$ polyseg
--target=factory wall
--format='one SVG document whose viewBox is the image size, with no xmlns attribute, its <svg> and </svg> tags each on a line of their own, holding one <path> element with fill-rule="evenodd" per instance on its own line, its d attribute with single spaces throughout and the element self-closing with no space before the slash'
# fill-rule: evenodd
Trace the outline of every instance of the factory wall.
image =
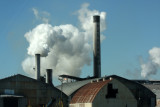
<svg viewBox="0 0 160 107">
<path fill-rule="evenodd" d="M 92 103 L 77 103 L 75 104 L 70 104 L 69 107 L 92 107 Z"/>
<path fill-rule="evenodd" d="M 160 99 L 158 99 L 156 100 L 157 106 L 155 107 L 160 107 Z"/>
<path fill-rule="evenodd" d="M 82 107 L 80 106 L 85 107 L 127 107 L 125 106 L 130 107 L 135 107 L 137 106 L 137 102 L 132 93 L 127 87 L 120 82 L 114 79 L 111 81 L 100 89 L 100 90 L 96 95 L 92 102 L 87 102 L 90 100 L 86 100 L 86 102 L 82 103 L 80 103 L 70 104 L 70 107 Z M 112 93 L 112 89 L 110 92 L 108 89 L 108 85 L 109 85 L 112 84 L 112 86 L 113 90 L 117 90 L 118 91 L 114 93 L 114 92 Z M 109 95 L 110 93 L 114 94 L 115 94 L 115 96 Z M 92 97 L 89 98 L 92 99 Z M 83 97 L 82 95 L 81 97 Z"/>
<path fill-rule="evenodd" d="M 113 76 L 114 78 L 107 80 L 110 81 L 103 86 L 102 86 L 103 82 L 104 81 L 89 83 L 78 90 L 74 95 L 70 103 L 70 107 L 154 107 L 156 106 L 155 101 L 156 101 L 156 97 L 155 94 L 143 86 L 137 83 L 121 78 Z M 97 94 L 95 91 L 92 90 L 97 90 Z M 101 88 L 99 90 L 98 87 L 99 87 Z M 92 85 L 93 84 L 95 85 Z"/>
<path fill-rule="evenodd" d="M 117 79 L 127 87 L 129 88 L 129 89 L 133 94 L 138 103 L 138 105 L 136 106 L 141 107 L 155 107 L 156 105 L 156 96 L 152 91 L 140 84 L 130 80 L 125 79 L 121 77 L 117 77 Z"/>
<path fill-rule="evenodd" d="M 135 107 L 137 106 L 137 102 L 132 93 L 125 85 L 115 79 L 114 79 L 111 81 L 101 89 L 94 99 L 93 102 L 93 106 L 91 107 L 96 107 L 100 106 L 103 107 Z M 117 90 L 117 92 L 113 92 L 108 90 L 108 86 L 111 85 L 112 85 L 113 90 Z M 115 94 L 115 96 L 113 95 L 114 96 L 110 95 L 109 97 L 109 93 Z M 107 96 L 108 94 L 108 98 Z"/>
<path fill-rule="evenodd" d="M 160 85 L 159 81 L 155 83 L 144 83 L 146 82 L 142 83 L 142 84 L 149 89 L 154 93 L 156 94 L 156 107 L 160 107 Z"/>
<path fill-rule="evenodd" d="M 3 107 L 2 104 L 4 104 L 6 99 L 12 99 L 10 98 L 16 99 L 18 99 L 14 101 L 17 101 L 18 105 L 18 107 L 22 107 L 27 105 L 31 105 L 33 107 L 43 107 L 43 105 L 46 105 L 53 97 L 56 101 L 55 100 L 54 105 L 59 104 L 59 103 L 61 96 L 61 91 L 56 88 L 55 87 L 40 81 L 38 81 L 34 79 L 21 75 L 17 75 L 15 76 L 0 80 L 0 92 L 1 98 L 0 103 L 0 107 Z M 68 105 L 67 100 L 68 97 L 64 94 L 62 92 L 63 102 L 65 107 Z"/>
<path fill-rule="evenodd" d="M 0 107 L 3 107 L 3 100 L 4 99 L 0 98 Z"/>
</svg>

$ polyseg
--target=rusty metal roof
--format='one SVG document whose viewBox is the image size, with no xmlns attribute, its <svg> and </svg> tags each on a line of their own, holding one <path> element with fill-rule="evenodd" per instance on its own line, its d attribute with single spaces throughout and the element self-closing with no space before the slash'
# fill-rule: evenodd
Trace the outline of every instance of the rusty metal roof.
<svg viewBox="0 0 160 107">
<path fill-rule="evenodd" d="M 92 102 L 97 94 L 101 89 L 102 87 L 111 81 L 112 80 L 104 80 L 106 81 L 101 81 L 97 82 L 89 83 L 84 86 L 77 91 L 73 97 L 70 103 L 72 104 L 75 103 L 88 103 Z"/>
<path fill-rule="evenodd" d="M 96 80 L 99 78 L 94 78 L 96 79 L 91 79 L 87 80 L 74 82 L 68 83 L 63 83 L 63 85 L 61 86 L 61 85 L 55 87 L 58 88 L 60 91 L 61 89 L 62 86 L 62 91 L 62 93 L 63 91 L 66 95 L 71 96 L 72 94 L 83 86 L 91 82 L 91 80 Z"/>
</svg>

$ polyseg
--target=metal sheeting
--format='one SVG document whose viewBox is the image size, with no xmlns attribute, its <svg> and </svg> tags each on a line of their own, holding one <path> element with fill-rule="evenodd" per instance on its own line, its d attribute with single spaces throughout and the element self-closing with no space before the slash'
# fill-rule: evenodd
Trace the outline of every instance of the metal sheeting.
<svg viewBox="0 0 160 107">
<path fill-rule="evenodd" d="M 159 99 L 160 99 L 160 84 L 142 84 L 149 89 L 154 93 L 156 94 L 156 98 Z"/>
<path fill-rule="evenodd" d="M 66 94 L 68 96 L 70 96 L 76 91 L 80 88 L 88 83 L 92 82 L 90 81 L 95 81 L 104 79 L 108 79 L 113 76 L 107 76 L 109 77 L 104 77 L 91 79 L 87 80 L 80 81 L 68 83 L 63 83 L 63 85 L 60 85 L 55 87 L 58 88 L 60 90 L 61 90 L 61 86 L 62 86 L 62 92 Z M 113 77 L 115 77 L 114 74 Z"/>
<path fill-rule="evenodd" d="M 156 98 L 159 99 L 160 99 L 160 90 L 154 90 L 153 88 L 152 92 L 156 94 Z"/>
<path fill-rule="evenodd" d="M 27 103 L 27 98 L 23 98 L 25 97 L 18 99 L 18 107 L 25 107 L 26 106 L 28 102 Z"/>
<path fill-rule="evenodd" d="M 101 89 L 101 88 L 111 81 L 112 80 L 104 80 L 106 81 L 95 82 L 87 84 L 83 87 L 78 90 L 73 97 L 70 103 L 72 104 L 77 103 L 91 103 L 94 99 L 97 94 Z"/>
<path fill-rule="evenodd" d="M 18 98 L 23 97 L 25 96 L 15 95 L 0 95 L 1 98 L 10 97 L 15 97 Z"/>
<path fill-rule="evenodd" d="M 0 107 L 3 107 L 3 98 L 0 98 Z"/>
<path fill-rule="evenodd" d="M 83 80 L 85 81 L 81 81 L 69 83 L 62 83 L 64 84 L 56 87 L 56 89 L 57 87 L 60 91 L 62 86 L 62 92 L 63 92 L 68 96 L 69 96 L 74 92 L 83 86 L 91 81 L 92 80 Z"/>
</svg>

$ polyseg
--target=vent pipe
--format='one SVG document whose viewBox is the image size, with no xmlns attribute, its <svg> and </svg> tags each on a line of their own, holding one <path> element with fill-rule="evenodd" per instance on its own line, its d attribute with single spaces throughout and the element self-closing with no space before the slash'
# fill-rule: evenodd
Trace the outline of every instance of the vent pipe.
<svg viewBox="0 0 160 107">
<path fill-rule="evenodd" d="M 52 85 L 53 85 L 52 82 L 52 69 L 46 69 L 46 83 Z"/>
<path fill-rule="evenodd" d="M 40 54 L 35 54 L 35 67 L 36 75 L 35 75 L 37 80 L 40 80 Z"/>
<path fill-rule="evenodd" d="M 94 77 L 96 78 L 100 78 L 101 76 L 101 55 L 100 40 L 100 16 L 96 15 L 94 16 L 93 17 L 94 28 L 93 41 L 93 52 L 94 62 L 94 66 L 93 64 L 94 68 L 93 67 L 94 70 Z"/>
</svg>

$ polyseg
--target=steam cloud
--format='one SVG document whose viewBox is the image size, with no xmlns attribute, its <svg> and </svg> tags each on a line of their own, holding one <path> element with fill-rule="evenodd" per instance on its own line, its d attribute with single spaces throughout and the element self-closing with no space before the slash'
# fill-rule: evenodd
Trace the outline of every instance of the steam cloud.
<svg viewBox="0 0 160 107">
<path fill-rule="evenodd" d="M 50 14 L 47 12 L 46 11 L 40 12 L 35 8 L 32 8 L 32 10 L 37 20 L 40 20 L 45 23 L 49 23 L 49 20 Z"/>
<path fill-rule="evenodd" d="M 82 5 L 81 9 L 77 11 L 78 18 L 80 22 L 80 28 L 76 27 L 71 24 L 61 25 L 57 26 L 53 26 L 47 23 L 48 24 L 42 24 L 38 25 L 24 35 L 26 39 L 29 43 L 28 51 L 28 55 L 27 57 L 22 63 L 23 70 L 28 74 L 30 74 L 33 78 L 35 74 L 35 72 L 33 69 L 35 65 L 35 60 L 34 55 L 37 53 L 41 54 L 41 66 L 41 75 L 45 75 L 45 69 L 49 68 L 53 69 L 53 75 L 56 76 L 62 74 L 67 74 L 75 76 L 80 76 L 82 67 L 85 65 L 90 65 L 91 60 L 90 56 L 90 52 L 92 52 L 92 45 L 93 19 L 93 15 L 100 15 L 101 19 L 101 32 L 105 30 L 106 29 L 106 25 L 105 21 L 106 17 L 106 13 L 104 12 L 100 12 L 96 10 L 89 10 L 88 8 L 89 4 L 86 3 Z M 35 9 L 33 9 L 33 11 L 37 19 L 39 17 L 38 13 L 40 13 Z M 102 34 L 101 37 L 103 39 L 105 38 Z"/>
<path fill-rule="evenodd" d="M 141 76 L 147 78 L 152 75 L 155 75 L 157 72 L 160 66 L 160 48 L 156 47 L 155 47 L 150 50 L 149 51 L 149 58 L 148 62 L 144 63 L 141 64 Z"/>
</svg>

